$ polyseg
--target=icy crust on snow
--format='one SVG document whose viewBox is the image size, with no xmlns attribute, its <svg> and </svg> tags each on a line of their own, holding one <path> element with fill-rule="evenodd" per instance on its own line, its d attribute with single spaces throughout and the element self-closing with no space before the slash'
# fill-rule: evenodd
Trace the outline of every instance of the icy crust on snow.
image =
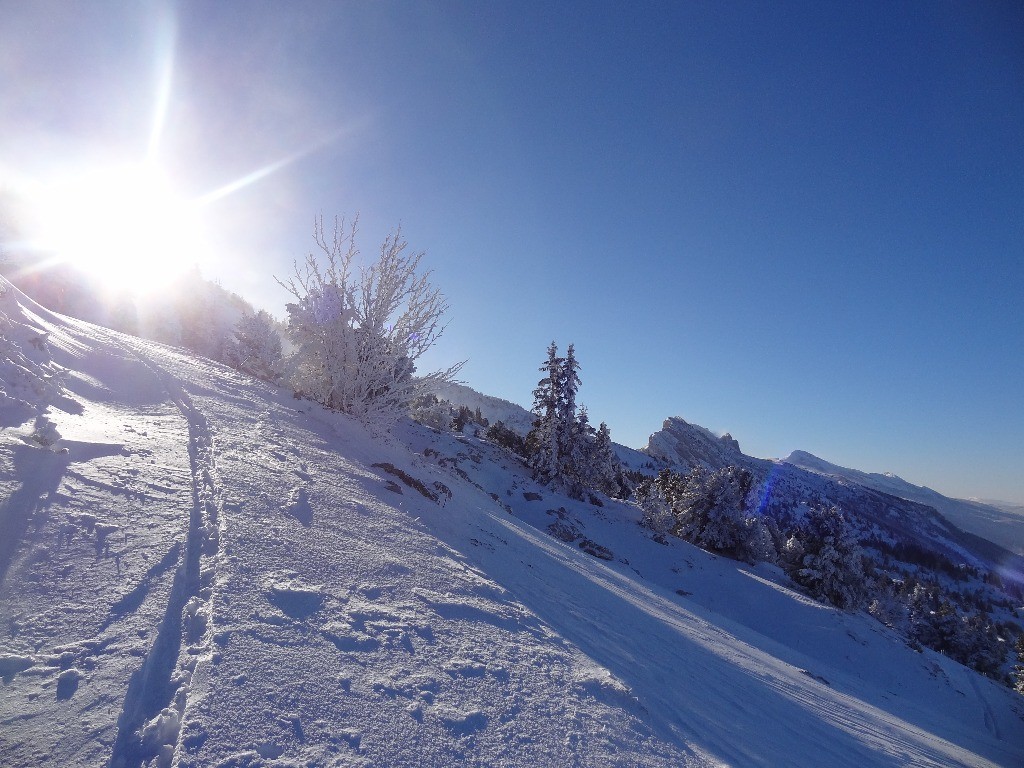
<svg viewBox="0 0 1024 768">
<path fill-rule="evenodd" d="M 0 439 L 0 531 L 0 625 L 6 629 L 0 641 L 3 693 L 0 697 L 0 753 L 3 765 L 94 765 L 108 762 L 129 679 L 149 650 L 165 613 L 175 569 L 180 559 L 188 521 L 181 510 L 190 506 L 187 432 L 174 406 L 157 401 L 136 407 L 148 373 L 142 363 L 126 367 L 123 349 L 103 338 L 83 345 L 60 320 L 20 297 L 13 303 L 19 315 L 5 315 L 15 328 L 28 325 L 48 330 L 46 345 L 29 354 L 15 336 L 5 338 L 44 370 L 60 371 L 61 385 L 26 401 L 36 413 L 33 424 L 45 413 L 64 438 L 56 444 L 61 451 L 44 450 L 28 441 Z M 104 392 L 105 403 L 91 401 L 97 392 Z M 84 365 L 92 374 L 74 373 Z"/>
<path fill-rule="evenodd" d="M 49 334 L 40 318 L 33 316 L 19 301 L 20 294 L 4 278 L 0 277 L 0 408 L 4 413 L 18 404 L 28 409 L 33 409 L 58 395 L 60 391 L 60 373 L 51 360 L 47 347 L 47 338 Z M 2 426 L 13 426 L 7 422 Z"/>
<path fill-rule="evenodd" d="M 459 765 L 554 766 L 1015 766 L 1024 760 L 1021 698 L 934 653 L 912 651 L 868 617 L 840 613 L 795 593 L 772 567 L 746 568 L 675 540 L 661 545 L 639 528 L 636 508 L 607 500 L 602 508 L 575 502 L 534 484 L 518 458 L 480 439 L 401 424 L 387 440 L 372 439 L 358 424 L 211 363 L 197 361 L 164 347 L 51 317 L 70 343 L 49 347 L 79 413 L 49 411 L 69 452 L 56 454 L 19 441 L 0 442 L 3 527 L 13 544 L 0 560 L 0 667 L 0 756 L 11 766 L 455 766 Z"/>
</svg>

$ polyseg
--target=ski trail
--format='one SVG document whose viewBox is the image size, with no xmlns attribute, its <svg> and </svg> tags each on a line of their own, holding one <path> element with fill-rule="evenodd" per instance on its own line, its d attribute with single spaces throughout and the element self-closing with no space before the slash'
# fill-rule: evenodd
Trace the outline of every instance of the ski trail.
<svg viewBox="0 0 1024 768">
<path fill-rule="evenodd" d="M 142 665 L 131 678 L 118 720 L 118 729 L 109 764 L 113 768 L 135 768 L 156 758 L 160 766 L 171 766 L 174 756 L 197 662 L 209 655 L 213 633 L 212 596 L 220 551 L 219 544 L 224 523 L 222 498 L 215 457 L 214 431 L 206 417 L 194 404 L 181 382 L 127 342 L 110 335 L 107 339 L 141 361 L 157 375 L 168 395 L 187 423 L 189 439 L 188 451 L 192 480 L 192 503 L 183 557 L 178 563 L 166 609 L 154 642 Z"/>
<path fill-rule="evenodd" d="M 984 709 L 984 716 L 986 728 L 998 739 L 1002 739 L 1002 734 L 997 721 L 992 707 L 986 698 L 983 694 L 977 679 L 972 675 L 967 675 L 968 679 L 979 701 L 981 702 Z"/>
</svg>

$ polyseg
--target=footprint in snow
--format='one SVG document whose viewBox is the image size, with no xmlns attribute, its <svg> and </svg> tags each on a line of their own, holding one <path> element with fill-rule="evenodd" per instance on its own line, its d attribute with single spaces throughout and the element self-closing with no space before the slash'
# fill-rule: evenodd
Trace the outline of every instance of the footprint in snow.
<svg viewBox="0 0 1024 768">
<path fill-rule="evenodd" d="M 288 616 L 295 619 L 305 619 L 315 613 L 321 608 L 326 596 L 320 587 L 305 584 L 297 580 L 282 580 L 268 584 L 266 592 L 268 601 Z"/>
<path fill-rule="evenodd" d="M 284 513 L 296 519 L 305 527 L 310 527 L 313 519 L 313 512 L 308 493 L 304 487 L 296 487 L 292 492 L 289 501 L 284 505 L 283 509 Z"/>
</svg>

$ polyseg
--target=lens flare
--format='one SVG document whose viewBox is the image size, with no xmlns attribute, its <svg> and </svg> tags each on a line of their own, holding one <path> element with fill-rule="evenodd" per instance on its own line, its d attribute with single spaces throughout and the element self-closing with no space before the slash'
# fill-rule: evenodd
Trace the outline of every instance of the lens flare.
<svg viewBox="0 0 1024 768">
<path fill-rule="evenodd" d="M 53 253 L 56 258 L 79 268 L 97 282 L 111 289 L 144 294 L 206 259 L 204 241 L 198 208 L 177 193 L 160 170 L 148 164 L 107 168 L 75 175 L 54 183 L 39 186 L 32 203 L 38 219 L 38 231 L 45 233 L 39 245 L 41 249 Z"/>
</svg>

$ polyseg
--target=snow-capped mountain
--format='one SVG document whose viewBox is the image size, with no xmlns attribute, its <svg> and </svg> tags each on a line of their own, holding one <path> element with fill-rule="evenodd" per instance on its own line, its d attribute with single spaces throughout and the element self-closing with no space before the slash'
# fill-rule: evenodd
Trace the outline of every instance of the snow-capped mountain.
<svg viewBox="0 0 1024 768">
<path fill-rule="evenodd" d="M 836 465 L 804 451 L 794 451 L 783 462 L 838 480 L 854 483 L 905 499 L 931 506 L 959 528 L 994 542 L 1019 555 L 1024 555 L 1024 509 L 1015 512 L 1012 507 L 1004 509 L 994 504 L 976 500 L 952 499 L 929 488 L 914 485 L 891 473 L 869 473 Z"/>
<path fill-rule="evenodd" d="M 865 531 L 873 528 L 887 541 L 898 541 L 938 553 L 952 562 L 980 566 L 997 570 L 1007 579 L 1021 584 L 1024 560 L 1003 545 L 1002 541 L 1014 542 L 1019 521 L 1004 512 L 998 519 L 1004 524 L 1001 537 L 986 538 L 975 531 L 986 530 L 985 522 L 970 518 L 971 511 L 984 505 L 960 504 L 929 489 L 916 487 L 892 475 L 872 475 L 835 466 L 805 452 L 796 452 L 781 462 L 747 456 L 740 451 L 738 442 L 729 435 L 718 437 L 706 429 L 675 417 L 665 421 L 663 429 L 651 436 L 644 453 L 667 465 L 687 469 L 698 466 L 713 469 L 733 464 L 748 469 L 764 484 L 766 494 L 761 507 L 828 504 L 837 506 L 857 519 Z M 969 518 L 971 525 L 958 526 L 955 519 Z"/>
<path fill-rule="evenodd" d="M 692 467 L 699 466 L 715 469 L 734 464 L 743 456 L 738 442 L 728 434 L 718 437 L 703 427 L 689 423 L 677 416 L 666 419 L 661 430 L 651 435 L 648 444 L 642 451 L 652 457 L 668 463 Z"/>
<path fill-rule="evenodd" d="M 826 607 L 793 590 L 777 567 L 741 565 L 675 539 L 659 543 L 641 526 L 635 505 L 609 500 L 600 508 L 538 486 L 518 458 L 484 439 L 402 423 L 387 437 L 374 436 L 355 421 L 219 365 L 173 349 L 49 313 L 0 281 L 0 627 L 0 762 L 5 766 L 696 766 L 1016 766 L 1024 761 L 1024 706 L 1019 695 L 930 650 L 913 650 L 873 618 Z M 796 484 L 819 476 L 781 465 L 782 480 Z"/>
</svg>

